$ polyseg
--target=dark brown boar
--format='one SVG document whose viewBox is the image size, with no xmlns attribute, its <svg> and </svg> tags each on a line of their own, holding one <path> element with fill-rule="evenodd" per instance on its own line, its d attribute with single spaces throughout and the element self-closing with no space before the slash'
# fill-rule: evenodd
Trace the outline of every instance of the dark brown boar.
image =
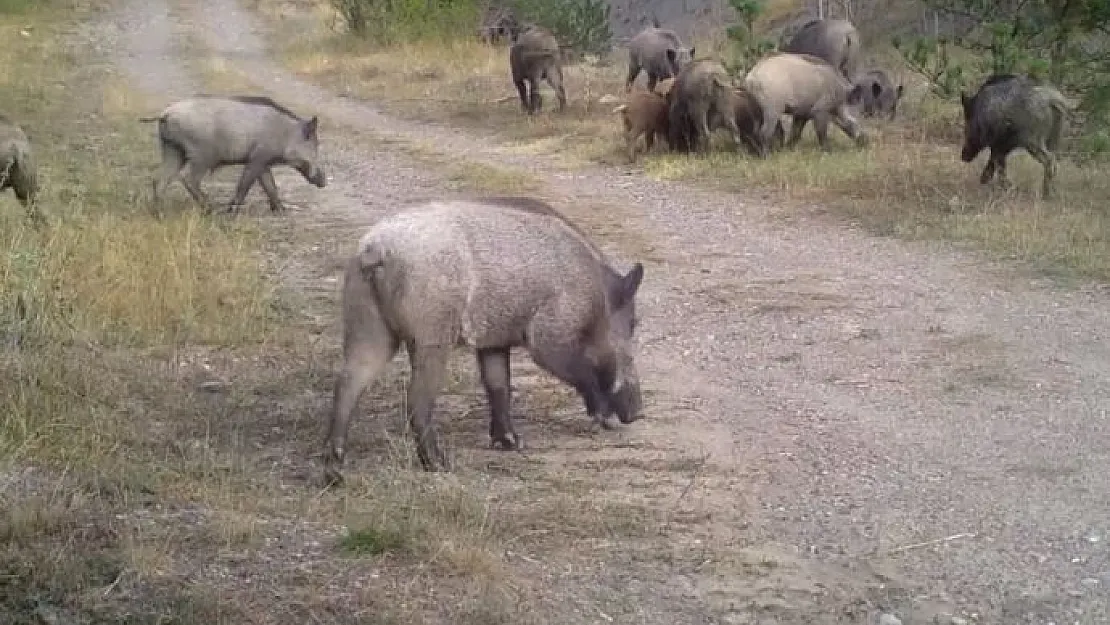
<svg viewBox="0 0 1110 625">
<path fill-rule="evenodd" d="M 534 114 L 542 108 L 542 99 L 538 90 L 540 81 L 545 80 L 555 91 L 559 102 L 558 111 L 564 110 L 566 103 L 566 95 L 563 83 L 562 62 L 562 55 L 558 41 L 550 31 L 538 26 L 533 26 L 521 32 L 510 48 L 509 60 L 513 82 L 518 91 L 523 110 L 529 114 Z"/>
<path fill-rule="evenodd" d="M 708 150 L 711 132 L 718 128 L 728 128 L 737 144 L 741 142 L 735 116 L 733 85 L 725 68 L 717 61 L 703 59 L 692 62 L 680 71 L 669 94 L 668 142 L 673 149 L 685 152 Z"/>
</svg>

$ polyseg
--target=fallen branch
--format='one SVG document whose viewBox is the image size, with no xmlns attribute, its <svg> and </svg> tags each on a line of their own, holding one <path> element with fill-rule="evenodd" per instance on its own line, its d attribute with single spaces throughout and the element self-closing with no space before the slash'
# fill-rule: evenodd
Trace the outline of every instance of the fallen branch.
<svg viewBox="0 0 1110 625">
<path fill-rule="evenodd" d="M 915 549 L 944 543 L 963 538 L 972 538 L 977 535 L 973 533 L 962 533 L 923 542 L 902 546 L 888 551 L 888 555 Z"/>
</svg>

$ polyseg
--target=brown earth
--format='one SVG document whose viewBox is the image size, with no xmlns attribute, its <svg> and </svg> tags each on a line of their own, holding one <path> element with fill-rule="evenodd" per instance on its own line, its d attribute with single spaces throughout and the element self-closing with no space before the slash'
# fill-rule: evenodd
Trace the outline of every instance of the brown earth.
<svg viewBox="0 0 1110 625">
<path fill-rule="evenodd" d="M 330 186 L 317 191 L 286 170 L 274 175 L 292 207 L 288 215 L 269 219 L 285 285 L 323 332 L 312 358 L 336 358 L 338 264 L 363 228 L 404 202 L 456 193 L 447 164 L 480 163 L 542 179 L 540 194 L 554 199 L 623 264 L 645 262 L 639 367 L 648 396 L 648 418 L 616 433 L 588 433 L 580 407 L 523 358 L 514 362 L 518 425 L 532 449 L 521 455 L 485 450 L 482 408 L 468 354 L 456 359 L 461 390 L 442 399 L 439 420 L 464 476 L 488 475 L 491 495 L 508 500 L 516 516 L 533 509 L 537 532 L 554 535 L 504 545 L 513 587 L 533 605 L 523 615 L 537 623 L 865 623 L 888 611 L 906 623 L 959 622 L 959 617 L 987 623 L 1107 623 L 1110 580 L 1110 458 L 1106 443 L 1110 401 L 1110 296 L 1098 285 L 1065 286 L 948 246 L 873 238 L 819 210 L 786 210 L 756 195 L 727 195 L 602 167 L 574 170 L 455 129 L 403 121 L 295 78 L 273 61 L 261 35 L 264 26 L 234 0 L 134 0 L 114 19 L 84 25 L 81 37 L 147 93 L 166 102 L 198 89 L 197 60 L 216 54 L 242 74 L 242 89 L 267 91 L 305 113 L 320 113 Z M 273 520 L 265 546 L 217 573 L 199 565 L 195 577 L 218 576 L 231 595 L 262 606 L 271 590 L 259 581 L 283 573 L 328 571 L 342 605 L 359 613 L 374 572 L 330 565 L 335 528 L 313 525 L 310 510 L 303 519 Z M 297 406 L 299 417 L 276 411 L 296 440 L 257 439 L 259 467 L 278 454 L 293 489 L 313 489 L 319 439 L 305 426 L 326 412 L 331 378 L 274 380 L 275 403 Z M 352 427 L 347 474 L 370 475 L 382 450 L 372 415 L 397 412 L 396 378 L 406 369 L 399 357 Z M 598 535 L 560 536 L 553 501 L 574 502 L 574 514 L 611 515 L 623 505 L 630 511 L 626 527 L 598 527 Z M 265 210 L 260 191 L 251 192 L 252 214 Z M 231 188 L 208 182 L 217 198 Z"/>
</svg>

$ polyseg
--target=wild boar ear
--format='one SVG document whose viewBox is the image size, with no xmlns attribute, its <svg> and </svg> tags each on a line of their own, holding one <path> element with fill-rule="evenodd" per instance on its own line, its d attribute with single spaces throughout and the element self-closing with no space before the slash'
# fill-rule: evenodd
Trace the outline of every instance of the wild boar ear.
<svg viewBox="0 0 1110 625">
<path fill-rule="evenodd" d="M 896 89 L 896 98 L 900 99 L 903 95 L 904 91 L 904 85 L 899 85 Z"/>
<path fill-rule="evenodd" d="M 970 103 L 970 99 L 965 92 L 961 92 L 960 96 L 962 105 L 966 110 Z"/>
<path fill-rule="evenodd" d="M 318 116 L 314 116 L 304 124 L 303 130 L 304 138 L 309 139 L 313 138 L 317 133 L 318 121 Z"/>
<path fill-rule="evenodd" d="M 629 272 L 621 279 L 622 303 L 626 303 L 633 300 L 641 284 L 644 274 L 644 268 L 641 262 L 637 262 Z"/>
</svg>

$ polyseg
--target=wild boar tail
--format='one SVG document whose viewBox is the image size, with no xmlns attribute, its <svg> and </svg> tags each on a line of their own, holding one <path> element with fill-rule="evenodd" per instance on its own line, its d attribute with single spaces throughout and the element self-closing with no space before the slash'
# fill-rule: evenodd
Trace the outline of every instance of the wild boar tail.
<svg viewBox="0 0 1110 625">
<path fill-rule="evenodd" d="M 19 143 L 16 148 L 12 165 L 9 171 L 11 178 L 12 185 L 26 197 L 32 197 L 38 192 L 38 176 L 37 165 L 30 147 L 24 143 Z"/>
</svg>

